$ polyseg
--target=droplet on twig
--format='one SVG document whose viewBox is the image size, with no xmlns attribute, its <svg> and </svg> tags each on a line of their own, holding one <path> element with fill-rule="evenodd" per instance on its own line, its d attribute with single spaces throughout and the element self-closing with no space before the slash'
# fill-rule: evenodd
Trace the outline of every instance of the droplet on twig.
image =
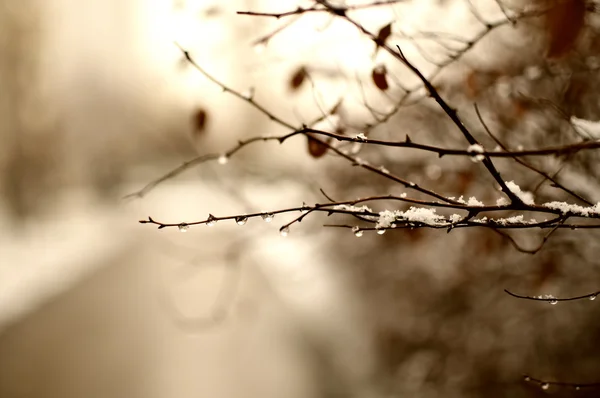
<svg viewBox="0 0 600 398">
<path fill-rule="evenodd" d="M 248 217 L 246 216 L 237 216 L 236 218 L 235 216 L 235 221 L 237 224 L 238 225 L 242 226 L 246 224 L 248 220 Z"/>
<path fill-rule="evenodd" d="M 206 225 L 210 227 L 214 226 L 217 222 L 217 218 L 211 214 L 210 213 L 207 219 L 206 224 Z"/>
<path fill-rule="evenodd" d="M 189 225 L 186 223 L 180 223 L 178 226 L 178 230 L 181 232 L 187 232 L 189 228 Z"/>
<path fill-rule="evenodd" d="M 257 54 L 261 54 L 265 52 L 267 46 L 266 42 L 262 41 L 260 41 L 253 46 L 254 52 Z"/>
<path fill-rule="evenodd" d="M 282 237 L 286 237 L 290 234 L 289 233 L 290 230 L 288 226 L 285 226 L 280 229 L 280 234 Z"/>
<path fill-rule="evenodd" d="M 254 97 L 255 92 L 255 88 L 253 87 L 251 87 L 245 91 L 241 94 L 243 98 L 244 98 L 247 100 L 252 101 Z"/>
<path fill-rule="evenodd" d="M 364 231 L 359 228 L 361 227 L 356 226 L 351 229 L 356 237 L 362 237 L 364 232 Z"/>
<path fill-rule="evenodd" d="M 268 223 L 272 221 L 274 217 L 274 214 L 272 213 L 263 213 L 261 216 L 261 217 L 264 221 Z"/>
<path fill-rule="evenodd" d="M 310 209 L 308 205 L 307 206 L 305 202 L 303 202 L 302 206 L 300 211 L 301 211 L 302 214 L 304 214 L 308 213 L 309 209 Z"/>
<path fill-rule="evenodd" d="M 227 155 L 222 155 L 220 156 L 219 156 L 218 160 L 217 160 L 220 165 L 224 165 L 228 163 L 229 159 Z"/>
</svg>

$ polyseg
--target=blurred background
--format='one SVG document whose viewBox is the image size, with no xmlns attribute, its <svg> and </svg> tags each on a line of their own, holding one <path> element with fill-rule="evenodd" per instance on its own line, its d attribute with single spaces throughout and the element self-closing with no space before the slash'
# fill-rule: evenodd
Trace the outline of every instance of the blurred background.
<svg viewBox="0 0 600 398">
<path fill-rule="evenodd" d="M 147 217 L 172 223 L 291 207 L 327 201 L 320 188 L 337 201 L 406 190 L 307 144 L 306 137 L 247 146 L 226 162 L 209 162 L 193 167 L 137 197 L 130 195 L 198 154 L 225 152 L 245 137 L 287 133 L 286 129 L 223 90 L 188 64 L 175 43 L 190 51 L 196 62 L 227 86 L 256 100 L 272 113 L 297 126 L 327 116 L 319 127 L 392 140 L 405 139 L 458 148 L 466 143 L 434 103 L 417 91 L 405 101 L 403 88 L 415 86 L 416 78 L 349 24 L 320 12 L 280 19 L 237 15 L 237 11 L 282 12 L 313 4 L 287 0 L 0 0 L 0 385 L 0 397 L 362 397 L 476 397 L 597 396 L 598 389 L 528 383 L 523 376 L 578 384 L 600 382 L 598 301 L 551 304 L 509 298 L 503 288 L 530 295 L 574 296 L 599 290 L 598 239 L 593 230 L 560 231 L 535 255 L 517 251 L 508 240 L 488 230 L 441 231 L 418 229 L 366 235 L 357 240 L 347 229 L 323 228 L 324 223 L 357 221 L 317 215 L 293 226 L 288 237 L 280 237 L 278 228 L 297 215 L 279 215 L 269 223 L 257 218 L 240 227 L 232 221 L 191 228 L 185 233 L 137 223 Z M 495 146 L 472 110 L 476 101 L 489 127 L 511 148 L 549 146 L 596 138 L 593 132 L 574 128 L 573 117 L 596 122 L 600 117 L 596 4 L 577 0 L 522 2 L 418 0 L 355 10 L 352 16 L 373 33 L 391 23 L 390 43 L 398 44 L 424 73 L 436 75 L 435 84 L 486 147 Z M 405 150 L 348 146 L 365 159 L 446 196 L 473 196 L 492 205 L 500 197 L 484 168 L 465 159 L 446 159 Z M 532 162 L 596 204 L 600 198 L 597 155 L 590 151 L 565 158 L 536 159 Z M 508 159 L 497 163 L 505 178 L 536 194 L 536 201 L 565 200 L 580 204 Z M 525 249 L 538 246 L 544 231 L 523 231 L 512 235 Z M 506 16 L 534 7 L 555 10 L 513 23 Z M 398 208 L 398 203 L 382 203 L 377 209 Z"/>
</svg>

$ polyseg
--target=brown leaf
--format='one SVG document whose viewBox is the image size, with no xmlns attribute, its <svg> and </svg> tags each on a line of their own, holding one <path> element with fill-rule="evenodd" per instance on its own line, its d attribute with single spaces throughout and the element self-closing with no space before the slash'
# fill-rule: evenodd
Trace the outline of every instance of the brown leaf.
<svg viewBox="0 0 600 398">
<path fill-rule="evenodd" d="M 323 156 L 328 151 L 328 146 L 319 141 L 315 136 L 311 134 L 307 134 L 308 144 L 308 150 L 310 155 L 315 158 L 319 158 Z M 324 141 L 328 143 L 331 138 L 329 137 Z"/>
<path fill-rule="evenodd" d="M 460 195 L 465 195 L 469 189 L 473 182 L 475 177 L 472 171 L 464 170 L 458 172 L 456 176 L 457 179 L 455 183 L 456 188 L 456 192 Z"/>
<path fill-rule="evenodd" d="M 385 41 L 391 36 L 392 30 L 391 28 L 392 26 L 391 22 L 380 29 L 377 36 L 377 42 L 381 45 L 385 44 Z"/>
<path fill-rule="evenodd" d="M 375 40 L 376 47 L 375 50 L 375 54 L 376 56 L 377 52 L 381 46 L 385 45 L 386 40 L 391 36 L 392 31 L 391 26 L 392 28 L 392 23 L 389 23 L 381 28 L 379 31 Z"/>
<path fill-rule="evenodd" d="M 195 136 L 202 134 L 205 131 L 208 117 L 208 114 L 206 110 L 202 108 L 198 108 L 192 116 L 193 132 Z"/>
<path fill-rule="evenodd" d="M 301 65 L 292 76 L 289 82 L 289 86 L 292 91 L 295 91 L 301 87 L 307 76 L 307 71 L 305 67 Z"/>
<path fill-rule="evenodd" d="M 566 54 L 572 50 L 581 32 L 584 25 L 586 8 L 585 0 L 560 0 L 548 11 L 546 19 L 549 39 L 547 54 L 548 58 L 559 58 Z"/>
<path fill-rule="evenodd" d="M 372 79 L 374 83 L 380 90 L 384 91 L 388 89 L 389 85 L 387 81 L 387 71 L 385 67 L 386 66 L 380 65 L 374 68 L 372 72 Z"/>
<path fill-rule="evenodd" d="M 475 99 L 492 85 L 496 83 L 501 76 L 500 72 L 493 71 L 471 70 L 467 75 L 465 79 L 466 95 L 471 99 Z"/>
</svg>

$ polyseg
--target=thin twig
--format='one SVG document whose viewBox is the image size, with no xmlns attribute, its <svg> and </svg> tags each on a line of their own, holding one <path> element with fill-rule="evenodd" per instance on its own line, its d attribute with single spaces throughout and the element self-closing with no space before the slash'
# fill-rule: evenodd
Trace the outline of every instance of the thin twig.
<svg viewBox="0 0 600 398">
<path fill-rule="evenodd" d="M 545 296 L 547 297 L 537 296 L 532 296 L 520 295 L 512 292 L 506 289 L 503 290 L 511 296 L 516 298 L 530 300 L 534 301 L 555 302 L 561 302 L 574 301 L 586 299 L 594 301 L 600 293 L 600 291 L 598 291 L 591 293 L 579 296 L 564 298 L 553 297 Z"/>
</svg>

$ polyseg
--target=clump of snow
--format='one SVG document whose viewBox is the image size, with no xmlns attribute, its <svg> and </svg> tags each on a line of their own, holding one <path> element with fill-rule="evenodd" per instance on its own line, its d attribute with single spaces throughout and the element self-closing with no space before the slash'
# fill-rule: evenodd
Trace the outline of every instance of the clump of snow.
<svg viewBox="0 0 600 398">
<path fill-rule="evenodd" d="M 523 215 L 518 215 L 512 217 L 501 219 L 496 220 L 496 222 L 502 224 L 502 225 L 511 224 L 520 224 L 527 223 L 524 219 Z"/>
<path fill-rule="evenodd" d="M 396 221 L 396 213 L 388 210 L 386 210 L 379 213 L 379 218 L 376 225 L 376 228 L 386 228 L 390 227 L 392 223 Z"/>
<path fill-rule="evenodd" d="M 334 210 L 341 210 L 355 212 L 372 212 L 372 209 L 367 206 L 363 205 L 364 206 L 357 206 L 342 204 L 333 207 Z"/>
<path fill-rule="evenodd" d="M 456 223 L 460 221 L 463 217 L 458 214 L 451 214 L 453 215 L 449 216 L 449 221 L 453 223 Z"/>
<path fill-rule="evenodd" d="M 468 206 L 475 207 L 483 207 L 484 203 L 478 200 L 474 197 L 471 197 L 467 200 L 466 201 L 462 195 L 457 199 L 454 198 L 456 197 L 450 197 L 447 199 L 454 200 L 459 203 L 464 204 Z"/>
<path fill-rule="evenodd" d="M 390 228 L 394 222 L 399 221 L 417 222 L 433 226 L 447 225 L 450 221 L 446 220 L 444 216 L 437 214 L 435 209 L 414 207 L 414 206 L 405 211 L 395 210 L 394 211 L 386 210 L 379 213 L 379 217 L 377 221 L 376 228 Z M 454 215 L 458 217 L 457 221 L 461 219 L 459 215 Z"/>
<path fill-rule="evenodd" d="M 504 182 L 506 183 L 507 188 L 526 204 L 529 205 L 533 205 L 535 204 L 533 194 L 530 192 L 521 190 L 521 188 L 513 181 Z"/>
<path fill-rule="evenodd" d="M 445 222 L 445 218 L 442 216 L 437 214 L 435 209 L 423 208 L 411 207 L 410 209 L 404 212 L 399 212 L 400 217 L 409 221 L 420 222 L 430 225 L 438 225 Z"/>
<path fill-rule="evenodd" d="M 467 149 L 467 152 L 475 154 L 471 158 L 472 161 L 476 163 L 479 162 L 483 161 L 485 159 L 484 155 L 481 154 L 485 152 L 485 151 L 483 147 L 481 145 L 477 144 L 472 144 L 474 145 L 470 145 Z"/>
<path fill-rule="evenodd" d="M 503 198 L 499 198 L 496 202 L 496 205 L 499 206 L 505 206 L 509 204 L 509 202 L 506 198 L 502 197 Z"/>
<path fill-rule="evenodd" d="M 355 165 L 359 166 L 363 166 L 369 164 L 366 161 L 361 158 L 357 157 L 355 157 L 354 162 L 355 160 Z"/>
<path fill-rule="evenodd" d="M 472 144 L 474 145 L 470 145 L 467 149 L 467 152 L 474 153 L 478 153 L 480 154 L 485 152 L 483 146 L 482 146 L 479 144 Z"/>
<path fill-rule="evenodd" d="M 517 224 L 528 224 L 531 222 L 524 221 L 524 215 L 518 215 L 513 217 L 493 219 L 493 218 L 488 219 L 487 217 L 477 218 L 470 220 L 473 222 L 484 224 L 492 223 L 500 225 Z M 532 220 L 532 224 L 536 222 L 535 220 Z"/>
<path fill-rule="evenodd" d="M 402 198 L 406 198 L 407 194 L 405 193 L 401 193 L 400 196 Z"/>
<path fill-rule="evenodd" d="M 468 201 L 467 200 L 467 205 L 473 207 L 483 207 L 484 205 L 484 203 L 478 200 L 474 197 L 470 197 Z"/>
<path fill-rule="evenodd" d="M 569 204 L 565 202 L 554 201 L 552 202 L 548 202 L 543 204 L 543 206 L 551 209 L 560 210 L 564 214 L 570 213 L 587 217 L 600 215 L 600 202 L 593 206 L 589 207 L 585 207 L 578 205 L 573 204 Z"/>
<path fill-rule="evenodd" d="M 582 119 L 572 116 L 570 121 L 573 126 L 577 131 L 595 139 L 600 139 L 600 121 L 593 121 Z"/>
<path fill-rule="evenodd" d="M 361 133 L 357 134 L 355 138 L 362 141 L 366 141 L 367 139 L 366 135 L 364 133 Z"/>
</svg>

